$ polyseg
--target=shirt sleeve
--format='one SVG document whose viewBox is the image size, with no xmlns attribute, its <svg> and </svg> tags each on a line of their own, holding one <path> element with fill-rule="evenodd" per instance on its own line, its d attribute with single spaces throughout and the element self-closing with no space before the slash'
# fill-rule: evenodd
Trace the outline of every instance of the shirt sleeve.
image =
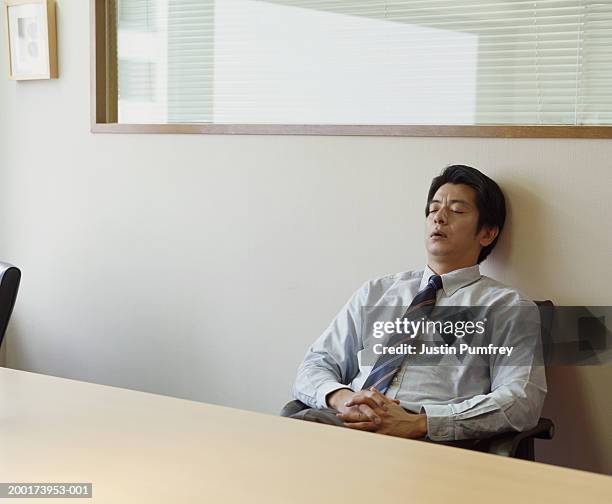
<svg viewBox="0 0 612 504">
<path fill-rule="evenodd" d="M 293 397 L 313 408 L 322 408 L 329 407 L 326 402 L 326 396 L 332 392 L 341 388 L 347 388 L 359 371 L 359 366 L 357 356 L 358 351 L 362 349 L 361 322 L 361 311 L 366 302 L 369 289 L 369 283 L 365 283 L 351 298 L 340 311 L 325 331 L 309 348 L 298 370 L 293 389 Z"/>
<path fill-rule="evenodd" d="M 528 301 L 516 306 L 495 309 L 495 322 L 491 341 L 496 347 L 500 345 L 514 347 L 511 356 L 497 354 L 490 357 L 489 362 L 491 385 L 491 393 L 478 395 L 458 403 L 438 405 L 434 404 L 422 405 L 421 412 L 427 414 L 428 439 L 440 441 L 485 438 L 506 431 L 515 431 L 520 432 L 534 427 L 539 419 L 547 390 L 540 335 L 540 319 L 538 310 L 535 304 Z"/>
</svg>

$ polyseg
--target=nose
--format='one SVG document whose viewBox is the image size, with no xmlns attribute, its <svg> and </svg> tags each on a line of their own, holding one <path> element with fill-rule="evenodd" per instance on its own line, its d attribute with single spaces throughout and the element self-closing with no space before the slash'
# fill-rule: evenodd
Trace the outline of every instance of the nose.
<svg viewBox="0 0 612 504">
<path fill-rule="evenodd" d="M 443 206 L 435 213 L 434 218 L 434 223 L 437 224 L 443 224 L 447 223 L 447 212 L 446 207 Z"/>
</svg>

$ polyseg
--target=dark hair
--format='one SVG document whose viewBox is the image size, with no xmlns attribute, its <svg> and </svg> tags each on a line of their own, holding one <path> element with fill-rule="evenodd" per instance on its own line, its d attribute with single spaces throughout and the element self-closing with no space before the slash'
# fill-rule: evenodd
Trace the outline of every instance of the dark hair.
<svg viewBox="0 0 612 504">
<path fill-rule="evenodd" d="M 503 228 L 506 215 L 505 198 L 498 184 L 475 168 L 464 165 L 450 165 L 445 168 L 440 175 L 433 179 L 429 190 L 425 212 L 426 217 L 430 214 L 429 209 L 431 201 L 439 188 L 446 183 L 457 184 L 463 184 L 473 188 L 476 192 L 476 203 L 479 215 L 477 233 L 484 227 L 499 227 L 498 235 L 491 244 L 481 249 L 477 262 L 480 263 L 488 256 L 495 246 Z"/>
</svg>

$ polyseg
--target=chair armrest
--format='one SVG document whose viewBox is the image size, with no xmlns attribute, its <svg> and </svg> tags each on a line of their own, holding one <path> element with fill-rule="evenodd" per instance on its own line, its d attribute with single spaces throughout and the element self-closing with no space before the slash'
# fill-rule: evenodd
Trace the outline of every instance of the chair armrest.
<svg viewBox="0 0 612 504">
<path fill-rule="evenodd" d="M 537 425 L 533 428 L 529 430 L 515 434 L 512 440 L 512 445 L 510 453 L 511 458 L 515 456 L 521 442 L 530 438 L 547 439 L 553 439 L 555 431 L 554 423 L 550 419 L 544 418 L 540 418 Z"/>
<path fill-rule="evenodd" d="M 522 432 L 505 432 L 488 439 L 487 451 L 494 454 L 516 458 L 525 458 L 526 453 L 532 453 L 533 441 L 534 438 L 545 439 L 552 439 L 554 435 L 554 424 L 550 419 L 544 418 L 540 418 L 538 424 L 532 429 Z"/>
</svg>

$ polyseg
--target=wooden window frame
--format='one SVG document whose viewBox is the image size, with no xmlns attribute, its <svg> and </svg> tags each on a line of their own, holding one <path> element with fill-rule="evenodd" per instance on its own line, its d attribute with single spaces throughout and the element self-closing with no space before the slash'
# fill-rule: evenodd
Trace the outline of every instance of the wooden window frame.
<svg viewBox="0 0 612 504">
<path fill-rule="evenodd" d="M 90 0 L 91 64 L 91 133 L 220 134 L 262 135 L 315 135 L 360 136 L 457 137 L 534 138 L 579 138 L 608 139 L 612 138 L 612 126 L 520 125 L 294 125 L 258 124 L 119 124 L 118 119 L 117 57 L 116 30 L 108 28 L 116 25 L 116 17 L 115 0 Z"/>
</svg>

